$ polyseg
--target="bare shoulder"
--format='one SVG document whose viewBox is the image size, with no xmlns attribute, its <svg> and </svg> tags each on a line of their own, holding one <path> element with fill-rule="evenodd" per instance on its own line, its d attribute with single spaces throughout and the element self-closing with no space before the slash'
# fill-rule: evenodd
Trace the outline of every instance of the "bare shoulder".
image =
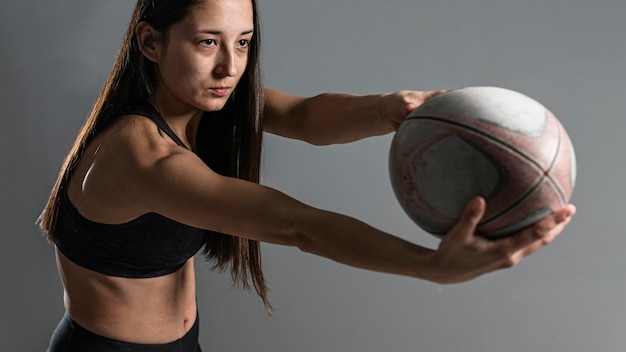
<svg viewBox="0 0 626 352">
<path fill-rule="evenodd" d="M 182 148 L 178 147 L 168 136 L 161 131 L 153 121 L 145 117 L 136 115 L 127 115 L 121 117 L 111 128 L 103 133 L 102 144 L 106 144 L 115 152 L 124 154 L 119 156 L 125 156 L 132 159 L 128 161 L 138 162 L 142 164 L 149 163 L 159 159 L 181 151 Z"/>
<path fill-rule="evenodd" d="M 133 218 L 147 211 L 139 200 L 146 188 L 141 186 L 147 174 L 163 160 L 182 153 L 194 154 L 178 146 L 166 135 L 161 132 L 154 122 L 147 118 L 135 115 L 127 115 L 119 118 L 115 123 L 93 139 L 86 149 L 84 154 L 72 176 L 68 189 L 68 194 L 79 210 L 94 220 L 105 222 L 119 222 Z"/>
</svg>

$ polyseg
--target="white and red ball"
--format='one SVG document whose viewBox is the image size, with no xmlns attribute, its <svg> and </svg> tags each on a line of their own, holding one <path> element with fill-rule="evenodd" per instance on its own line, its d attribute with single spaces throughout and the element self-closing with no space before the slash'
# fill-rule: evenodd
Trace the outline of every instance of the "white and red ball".
<svg viewBox="0 0 626 352">
<path fill-rule="evenodd" d="M 572 194 L 576 176 L 576 164 L 573 146 L 564 128 L 553 114 L 540 103 L 525 95 L 508 89 L 493 87 L 469 87 L 448 92 L 430 99 L 412 112 L 400 126 L 392 141 L 389 158 L 389 170 L 392 187 L 399 203 L 412 220 L 424 230 L 438 236 L 444 236 L 459 219 L 468 201 L 478 194 L 487 200 L 487 210 L 477 230 L 488 237 L 499 237 L 517 232 L 567 204 Z"/>
</svg>

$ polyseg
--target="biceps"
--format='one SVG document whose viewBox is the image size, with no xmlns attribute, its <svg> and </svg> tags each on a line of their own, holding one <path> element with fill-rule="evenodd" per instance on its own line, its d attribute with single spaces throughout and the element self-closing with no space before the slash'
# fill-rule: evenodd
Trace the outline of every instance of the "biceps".
<svg viewBox="0 0 626 352">
<path fill-rule="evenodd" d="M 198 214 L 199 225 L 229 234 L 267 242 L 280 243 L 285 242 L 281 238 L 296 233 L 294 216 L 296 210 L 304 205 L 276 190 L 260 185 L 245 181 L 229 178 L 222 178 L 202 192 L 195 193 L 198 195 L 197 203 L 202 205 Z"/>
<path fill-rule="evenodd" d="M 148 182 L 152 190 L 145 199 L 153 211 L 177 221 L 191 226 L 266 242 L 292 244 L 299 232 L 295 225 L 295 214 L 310 208 L 283 193 L 265 186 L 242 180 L 222 176 L 213 172 L 200 161 L 188 160 L 181 158 L 163 161 L 153 173 Z"/>
</svg>

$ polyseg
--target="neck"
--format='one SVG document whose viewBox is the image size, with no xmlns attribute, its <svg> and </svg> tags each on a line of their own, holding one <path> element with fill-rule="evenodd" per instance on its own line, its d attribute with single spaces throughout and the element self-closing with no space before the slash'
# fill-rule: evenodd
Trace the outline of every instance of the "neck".
<svg viewBox="0 0 626 352">
<path fill-rule="evenodd" d="M 179 102 L 180 101 L 174 102 L 169 99 L 165 99 L 157 95 L 149 101 L 154 105 L 161 115 L 171 128 L 181 140 L 189 146 L 193 145 L 195 134 L 195 129 L 203 113 L 202 111 L 196 108 Z"/>
</svg>

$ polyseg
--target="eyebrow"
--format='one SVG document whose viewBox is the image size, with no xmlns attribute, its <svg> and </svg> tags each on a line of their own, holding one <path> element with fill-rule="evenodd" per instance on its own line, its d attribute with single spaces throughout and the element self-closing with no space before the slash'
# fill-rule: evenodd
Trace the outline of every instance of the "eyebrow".
<svg viewBox="0 0 626 352">
<path fill-rule="evenodd" d="M 205 29 L 200 30 L 196 31 L 196 33 L 203 33 L 207 34 L 218 35 L 223 33 L 222 31 Z M 240 33 L 240 35 L 244 35 L 251 34 L 255 31 L 253 30 L 248 30 Z"/>
</svg>

